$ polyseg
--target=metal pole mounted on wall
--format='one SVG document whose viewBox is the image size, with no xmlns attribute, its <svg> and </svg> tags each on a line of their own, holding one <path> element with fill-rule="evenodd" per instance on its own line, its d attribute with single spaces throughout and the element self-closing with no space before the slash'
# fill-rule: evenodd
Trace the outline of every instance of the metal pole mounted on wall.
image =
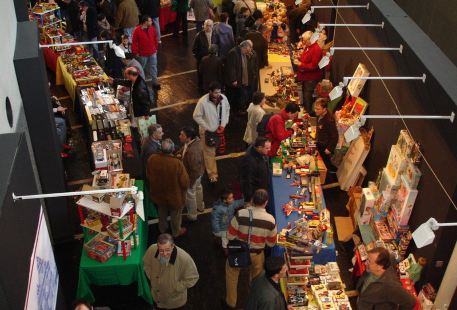
<svg viewBox="0 0 457 310">
<path fill-rule="evenodd" d="M 353 77 L 355 76 L 349 77 L 343 77 L 343 83 L 346 87 L 349 81 L 349 80 L 353 80 L 357 79 L 362 80 L 421 80 L 424 84 L 426 80 L 426 76 L 425 72 L 422 76 L 418 76 L 414 77 L 410 76 L 380 76 L 360 77 Z"/>
</svg>

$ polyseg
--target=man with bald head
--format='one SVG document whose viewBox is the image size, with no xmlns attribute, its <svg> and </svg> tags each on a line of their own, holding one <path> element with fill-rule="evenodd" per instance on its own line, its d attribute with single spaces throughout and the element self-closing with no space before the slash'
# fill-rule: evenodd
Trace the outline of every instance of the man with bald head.
<svg viewBox="0 0 457 310">
<path fill-rule="evenodd" d="M 297 80 L 303 83 L 302 87 L 303 95 L 302 102 L 307 112 L 314 115 L 313 108 L 313 100 L 312 96 L 314 89 L 319 81 L 323 79 L 323 71 L 318 65 L 322 57 L 322 50 L 317 42 L 311 43 L 311 38 L 314 32 L 306 31 L 302 36 L 302 41 L 304 45 L 304 49 L 298 60 L 296 61 L 297 67 Z"/>
<path fill-rule="evenodd" d="M 140 76 L 138 68 L 134 67 L 127 67 L 124 72 L 124 75 L 127 80 L 130 81 L 131 91 L 131 97 L 133 109 L 133 113 L 135 117 L 144 116 L 150 116 L 150 110 L 153 105 L 151 98 L 150 92 L 144 79 Z"/>
</svg>

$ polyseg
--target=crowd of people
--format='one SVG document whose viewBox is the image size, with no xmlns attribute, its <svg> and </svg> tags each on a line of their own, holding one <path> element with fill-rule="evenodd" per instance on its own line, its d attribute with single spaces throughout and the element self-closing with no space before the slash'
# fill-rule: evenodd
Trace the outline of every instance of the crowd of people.
<svg viewBox="0 0 457 310">
<path fill-rule="evenodd" d="M 323 56 L 322 45 L 325 37 L 311 44 L 312 33 L 298 21 L 311 1 L 305 1 L 289 11 L 290 40 L 302 44 L 303 50 L 297 63 L 297 81 L 303 84 L 303 105 L 288 103 L 278 114 L 265 113 L 265 94 L 259 91 L 259 70 L 268 66 L 268 42 L 263 33 L 263 16 L 253 0 L 223 1 L 218 8 L 209 0 L 175 0 L 171 5 L 177 13 L 173 36 L 181 35 L 188 40 L 187 11 L 189 7 L 194 10 L 197 32 L 191 48 L 197 64 L 198 88 L 202 95 L 195 107 L 193 118 L 197 126 L 182 128 L 179 133 L 179 147 L 169 138 L 163 139 L 164 133 L 160 123 L 148 127 L 148 137 L 142 142 L 141 153 L 145 179 L 150 196 L 158 211 L 160 233 L 155 244 L 149 247 L 144 257 L 144 270 L 151 283 L 151 290 L 156 309 L 184 309 L 187 302 L 187 289 L 195 285 L 199 278 L 198 270 L 191 256 L 175 244 L 174 240 L 187 233 L 182 224 L 184 208 L 187 221 L 197 221 L 199 213 L 204 211 L 202 178 L 206 171 L 210 184 L 219 182 L 216 155 L 225 153 L 225 128 L 233 117 L 248 114 L 243 140 L 247 150 L 240 162 L 240 179 L 241 199 L 236 199 L 233 189 L 225 189 L 218 200 L 212 205 L 212 234 L 221 240 L 222 250 L 227 256 L 229 240 L 240 240 L 248 243 L 250 260 L 249 273 L 250 289 L 246 309 L 290 309 L 279 288 L 279 278 L 286 276 L 287 266 L 283 257 L 270 257 L 265 254 L 265 249 L 276 245 L 277 229 L 270 202 L 271 178 L 270 158 L 276 156 L 282 141 L 292 136 L 298 127 L 294 123 L 301 110 L 317 117 L 317 148 L 330 172 L 335 170 L 331 160 L 339 137 L 332 112 L 327 108 L 328 98 L 313 98 L 316 85 L 327 73 L 317 65 Z M 113 38 L 125 53 L 125 58 L 106 57 L 105 66 L 115 84 L 122 84 L 127 80 L 132 88 L 133 115 L 138 116 L 149 115 L 154 105 L 154 92 L 145 82 L 150 80 L 154 89 L 160 89 L 157 77 L 157 55 L 161 41 L 159 18 L 160 0 L 104 0 L 90 1 L 62 0 L 69 31 L 78 38 L 92 40 Z M 379 295 L 385 287 L 393 284 L 384 251 L 377 249 L 370 252 L 368 271 L 372 275 L 365 278 L 360 290 L 360 302 L 365 310 L 381 303 L 385 309 L 395 309 L 399 304 L 408 309 L 411 301 L 400 288 L 390 289 L 396 299 L 384 300 L 364 296 Z M 238 280 L 241 269 L 226 262 L 226 295 L 221 302 L 224 309 L 236 309 Z M 107 56 L 109 50 L 92 45 L 92 51 L 97 59 L 102 51 Z M 63 130 L 64 122 L 58 120 L 58 132 Z M 74 309 L 86 309 L 83 301 Z M 57 106 L 55 113 L 65 112 Z"/>
</svg>

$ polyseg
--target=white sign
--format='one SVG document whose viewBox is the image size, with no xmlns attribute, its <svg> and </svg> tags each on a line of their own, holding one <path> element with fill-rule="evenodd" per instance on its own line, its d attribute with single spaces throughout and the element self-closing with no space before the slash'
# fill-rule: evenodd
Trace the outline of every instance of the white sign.
<svg viewBox="0 0 457 310">
<path fill-rule="evenodd" d="M 30 266 L 28 290 L 24 308 L 26 310 L 54 310 L 56 306 L 59 278 L 47 227 L 42 208 L 41 208 L 35 242 L 32 254 Z"/>
</svg>

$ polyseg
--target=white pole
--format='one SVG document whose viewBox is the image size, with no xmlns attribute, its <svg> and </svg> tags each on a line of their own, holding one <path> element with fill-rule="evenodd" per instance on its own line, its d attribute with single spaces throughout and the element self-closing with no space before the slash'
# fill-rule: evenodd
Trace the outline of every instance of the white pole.
<svg viewBox="0 0 457 310">
<path fill-rule="evenodd" d="M 457 226 L 457 222 L 453 223 L 439 223 L 436 225 L 442 227 L 449 226 Z"/>
<path fill-rule="evenodd" d="M 43 44 L 45 45 L 39 44 L 39 46 L 40 48 L 45 47 L 50 47 L 69 46 L 88 45 L 98 44 L 105 43 L 113 43 L 113 40 L 103 40 L 99 41 L 93 41 L 75 42 L 63 43 L 47 44 Z"/>
<path fill-rule="evenodd" d="M 363 119 L 444 119 L 453 122 L 455 117 L 455 113 L 453 112 L 448 116 L 430 115 L 432 116 L 426 115 L 364 115 L 360 117 Z"/>
<path fill-rule="evenodd" d="M 404 76 L 379 76 L 359 77 L 343 77 L 343 84 L 347 86 L 348 81 L 351 80 L 357 79 L 364 80 L 421 80 L 424 84 L 426 80 L 426 74 L 424 73 L 423 75 L 418 77 Z"/>
<path fill-rule="evenodd" d="M 138 189 L 136 186 L 131 186 L 133 187 L 127 188 L 110 189 L 92 190 L 84 191 L 66 192 L 46 194 L 29 195 L 17 196 L 13 193 L 12 196 L 14 201 L 19 200 L 39 199 L 42 198 L 52 198 L 70 196 L 76 196 L 92 194 L 118 193 L 119 192 L 131 192 L 134 194 L 136 193 Z"/>
<path fill-rule="evenodd" d="M 325 27 L 325 26 L 329 27 L 333 26 L 332 27 L 344 26 L 351 27 L 378 27 L 383 28 L 384 26 L 384 22 L 380 23 L 382 24 L 319 24 L 319 26 Z"/>
<path fill-rule="evenodd" d="M 354 50 L 373 51 L 399 51 L 401 54 L 403 50 L 403 45 L 398 46 L 400 47 L 331 47 L 330 49 L 331 51 L 340 50 Z"/>
<path fill-rule="evenodd" d="M 369 3 L 365 4 L 367 5 L 344 5 L 338 6 L 340 5 L 335 5 L 311 6 L 311 12 L 314 12 L 315 9 L 328 8 L 334 8 L 338 9 L 345 8 L 366 8 L 368 11 L 369 7 Z"/>
</svg>

